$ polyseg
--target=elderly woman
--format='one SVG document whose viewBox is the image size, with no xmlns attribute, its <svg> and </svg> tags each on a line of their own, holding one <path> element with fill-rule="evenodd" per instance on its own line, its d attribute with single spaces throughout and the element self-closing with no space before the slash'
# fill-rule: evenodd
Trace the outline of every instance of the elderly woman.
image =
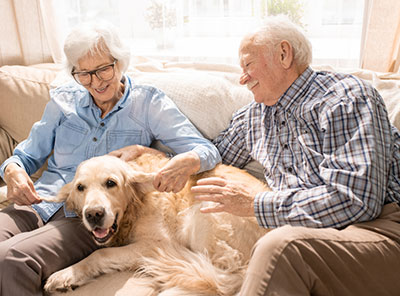
<svg viewBox="0 0 400 296">
<path fill-rule="evenodd" d="M 110 153 L 126 159 L 135 157 L 144 152 L 162 153 L 147 147 L 155 140 L 159 140 L 177 153 L 157 175 L 153 184 L 159 191 L 180 191 L 190 175 L 213 168 L 220 160 L 220 156 L 212 144 L 204 138 L 166 95 L 155 87 L 135 85 L 129 77 L 123 74 L 129 65 L 129 49 L 124 47 L 113 28 L 109 25 L 82 26 L 72 31 L 66 40 L 64 48 L 70 72 L 75 81 L 51 91 L 51 99 L 45 109 L 42 119 L 33 126 L 28 138 L 17 146 L 12 157 L 5 161 L 0 168 L 1 175 L 7 184 L 7 197 L 14 203 L 0 212 L 0 295 L 42 295 L 42 282 L 51 274 L 84 258 L 97 248 L 91 237 L 74 213 L 68 212 L 59 204 L 41 202 L 41 196 L 55 195 L 62 186 L 71 181 L 80 162 L 92 157 Z M 48 168 L 34 185 L 29 176 L 44 164 L 49 155 Z"/>
</svg>

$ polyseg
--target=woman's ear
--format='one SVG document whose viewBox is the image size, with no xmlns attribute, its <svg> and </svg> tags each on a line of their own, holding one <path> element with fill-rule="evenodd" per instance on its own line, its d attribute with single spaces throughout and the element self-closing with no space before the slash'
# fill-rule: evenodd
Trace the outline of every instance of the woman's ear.
<svg viewBox="0 0 400 296">
<path fill-rule="evenodd" d="M 286 70 L 290 68 L 292 66 L 294 58 L 294 54 L 293 49 L 291 45 L 288 41 L 284 40 L 280 42 L 278 50 L 279 58 L 279 60 L 283 68 Z"/>
</svg>

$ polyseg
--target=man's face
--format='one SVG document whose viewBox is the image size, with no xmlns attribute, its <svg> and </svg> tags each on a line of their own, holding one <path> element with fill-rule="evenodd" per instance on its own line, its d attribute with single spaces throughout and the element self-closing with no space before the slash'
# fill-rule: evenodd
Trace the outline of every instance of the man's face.
<svg viewBox="0 0 400 296">
<path fill-rule="evenodd" d="M 276 52 L 270 52 L 266 45 L 255 45 L 251 38 L 245 38 L 241 44 L 239 53 L 240 61 L 240 65 L 243 71 L 240 80 L 240 84 L 246 84 L 249 89 L 253 94 L 254 98 L 257 103 L 263 103 L 268 106 L 274 105 L 282 94 L 282 80 L 284 80 L 284 73 L 278 58 L 276 56 Z"/>
</svg>

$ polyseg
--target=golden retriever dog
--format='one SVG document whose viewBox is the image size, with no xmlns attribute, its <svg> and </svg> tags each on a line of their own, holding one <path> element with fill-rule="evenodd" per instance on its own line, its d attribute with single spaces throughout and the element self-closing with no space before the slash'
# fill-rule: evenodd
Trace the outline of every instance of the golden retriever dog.
<svg viewBox="0 0 400 296">
<path fill-rule="evenodd" d="M 124 270 L 133 270 L 140 276 L 150 276 L 149 284 L 158 291 L 160 295 L 235 295 L 240 289 L 253 244 L 268 231 L 259 226 L 254 218 L 244 218 L 225 213 L 203 214 L 199 210 L 203 203 L 195 200 L 190 190 L 199 178 L 216 176 L 248 183 L 262 191 L 269 190 L 265 184 L 243 170 L 224 165 L 218 165 L 215 169 L 193 176 L 179 193 L 156 192 L 152 184 L 155 174 L 168 160 L 161 156 L 145 154 L 132 162 L 125 162 L 116 157 L 106 155 L 89 159 L 80 165 L 72 182 L 65 185 L 56 197 L 48 200 L 56 202 L 65 201 L 66 206 L 78 214 L 98 245 L 104 246 L 76 264 L 52 274 L 44 285 L 47 292 L 66 291 L 83 285 L 101 274 Z"/>
</svg>

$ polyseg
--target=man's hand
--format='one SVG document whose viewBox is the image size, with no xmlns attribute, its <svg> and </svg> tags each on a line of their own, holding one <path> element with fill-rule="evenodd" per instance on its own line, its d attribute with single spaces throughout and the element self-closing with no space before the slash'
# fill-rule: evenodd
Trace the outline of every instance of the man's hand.
<svg viewBox="0 0 400 296">
<path fill-rule="evenodd" d="M 131 145 L 120 149 L 116 150 L 110 152 L 109 155 L 115 156 L 125 161 L 129 161 L 133 160 L 138 157 L 144 153 L 161 154 L 165 155 L 162 152 L 152 148 L 140 145 Z"/>
<path fill-rule="evenodd" d="M 34 185 L 31 179 L 25 171 L 21 167 L 14 163 L 9 163 L 5 170 L 4 179 L 7 184 L 7 199 L 18 205 L 29 205 L 39 203 L 42 201 L 34 188 Z"/>
<path fill-rule="evenodd" d="M 204 213 L 227 212 L 237 216 L 247 217 L 254 216 L 254 198 L 257 193 L 250 187 L 243 183 L 227 180 L 217 177 L 211 177 L 198 180 L 197 185 L 192 187 L 192 191 L 195 195 L 195 198 L 200 201 L 208 201 L 215 202 L 216 206 L 201 208 L 200 211 Z"/>
<path fill-rule="evenodd" d="M 179 154 L 174 157 L 162 168 L 160 170 L 155 177 L 153 184 L 155 188 L 159 191 L 174 192 L 178 192 L 183 189 L 190 176 L 198 172 L 200 168 L 200 159 L 196 152 L 189 151 L 184 153 Z"/>
</svg>

